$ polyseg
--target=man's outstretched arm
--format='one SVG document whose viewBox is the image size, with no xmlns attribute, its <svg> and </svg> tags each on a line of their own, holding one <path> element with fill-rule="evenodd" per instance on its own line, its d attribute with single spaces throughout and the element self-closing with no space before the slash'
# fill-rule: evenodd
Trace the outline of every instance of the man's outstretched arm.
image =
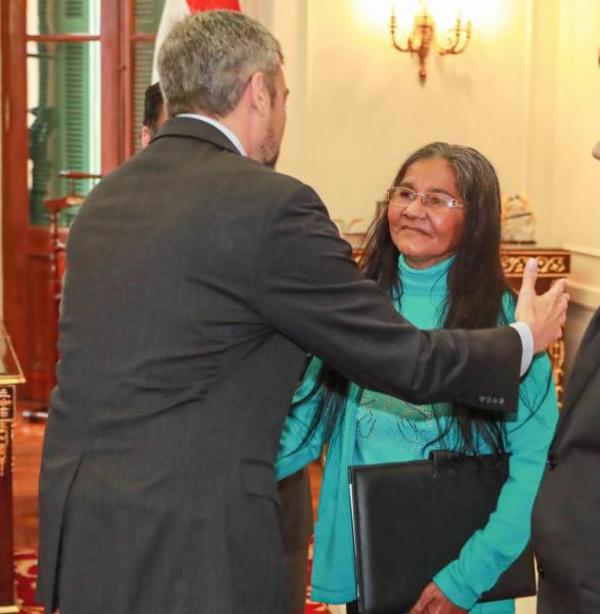
<svg viewBox="0 0 600 614">
<path fill-rule="evenodd" d="M 273 326 L 307 351 L 316 355 L 355 382 L 415 402 L 454 401 L 489 409 L 510 411 L 516 408 L 522 357 L 522 341 L 516 329 L 507 327 L 474 331 L 456 330 L 420 331 L 396 313 L 388 296 L 373 283 L 363 277 L 350 257 L 350 247 L 340 237 L 319 197 L 307 186 L 298 186 L 273 213 L 262 238 L 260 263 L 257 272 L 255 299 L 258 307 Z M 534 296 L 535 271 L 528 271 L 518 305 L 518 316 L 531 331 L 536 352 L 557 338 L 566 308 L 566 300 L 557 286 L 541 297 Z"/>
</svg>

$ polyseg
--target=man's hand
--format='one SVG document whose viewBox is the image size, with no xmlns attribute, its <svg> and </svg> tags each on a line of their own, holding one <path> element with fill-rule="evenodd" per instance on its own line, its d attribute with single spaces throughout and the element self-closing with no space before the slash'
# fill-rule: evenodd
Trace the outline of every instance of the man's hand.
<svg viewBox="0 0 600 614">
<path fill-rule="evenodd" d="M 431 582 L 425 588 L 421 594 L 418 601 L 411 609 L 409 614 L 466 614 L 467 611 L 458 607 L 445 596 L 435 583 Z"/>
<path fill-rule="evenodd" d="M 531 257 L 528 261 L 524 271 L 523 280 L 516 308 L 516 320 L 525 322 L 530 327 L 534 341 L 534 354 L 544 350 L 562 335 L 561 329 L 565 322 L 569 296 L 565 291 L 565 280 L 559 280 L 544 294 L 537 296 L 535 290 L 535 285 L 537 277 L 537 264 L 535 259 Z"/>
</svg>

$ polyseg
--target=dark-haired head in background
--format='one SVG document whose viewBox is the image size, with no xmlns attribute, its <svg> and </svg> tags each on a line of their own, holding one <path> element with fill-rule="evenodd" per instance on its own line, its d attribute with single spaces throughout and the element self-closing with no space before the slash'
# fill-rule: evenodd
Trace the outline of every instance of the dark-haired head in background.
<svg viewBox="0 0 600 614">
<path fill-rule="evenodd" d="M 151 140 L 154 136 L 161 125 L 168 117 L 166 106 L 164 102 L 163 96 L 158 82 L 152 84 L 146 89 L 144 97 L 144 112 L 142 124 L 141 139 L 142 148 L 148 146 Z"/>
</svg>

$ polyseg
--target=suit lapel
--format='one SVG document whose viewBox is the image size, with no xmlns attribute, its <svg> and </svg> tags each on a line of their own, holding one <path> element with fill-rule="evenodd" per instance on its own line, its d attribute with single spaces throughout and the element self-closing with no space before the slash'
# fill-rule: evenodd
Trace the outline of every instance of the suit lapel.
<svg viewBox="0 0 600 614">
<path fill-rule="evenodd" d="M 156 135 L 152 140 L 152 143 L 160 139 L 168 137 L 180 137 L 193 138 L 209 142 L 218 147 L 239 155 L 239 151 L 226 135 L 217 128 L 206 122 L 201 120 L 188 117 L 176 117 L 169 120 L 161 127 Z"/>
<path fill-rule="evenodd" d="M 554 439 L 554 444 L 558 439 L 570 417 L 579 398 L 592 379 L 593 374 L 600 368 L 600 309 L 598 309 L 592 319 L 582 339 L 571 376 L 565 391 L 565 403 L 563 411 Z"/>
</svg>

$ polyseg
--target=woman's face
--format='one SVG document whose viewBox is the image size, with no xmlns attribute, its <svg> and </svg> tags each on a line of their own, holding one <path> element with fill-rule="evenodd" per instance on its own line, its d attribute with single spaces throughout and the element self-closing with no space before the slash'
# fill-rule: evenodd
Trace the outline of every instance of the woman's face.
<svg viewBox="0 0 600 614">
<path fill-rule="evenodd" d="M 391 238 L 400 253 L 404 254 L 407 263 L 414 268 L 427 268 L 447 258 L 454 253 L 463 236 L 465 208 L 431 207 L 424 206 L 421 197 L 417 196 L 414 201 L 408 204 L 400 205 L 390 202 L 387 212 Z M 446 194 L 461 202 L 461 197 L 457 189 L 454 171 L 445 159 L 437 157 L 414 162 L 408 169 L 399 185 L 420 193 L 428 193 L 433 192 Z"/>
</svg>

